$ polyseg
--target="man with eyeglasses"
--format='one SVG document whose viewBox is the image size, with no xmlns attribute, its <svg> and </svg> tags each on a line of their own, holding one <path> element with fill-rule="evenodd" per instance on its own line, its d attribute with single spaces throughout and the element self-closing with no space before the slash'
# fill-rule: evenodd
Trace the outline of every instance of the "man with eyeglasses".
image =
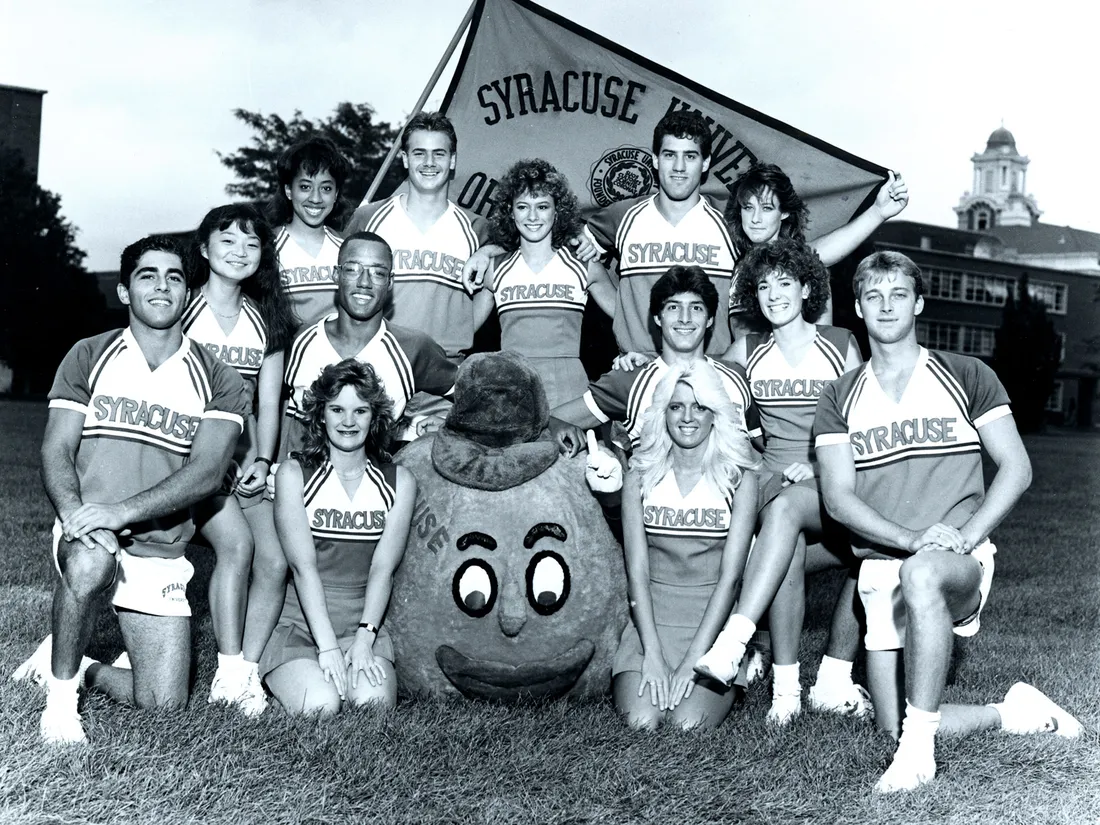
<svg viewBox="0 0 1100 825">
<path fill-rule="evenodd" d="M 373 232 L 357 232 L 345 238 L 339 254 L 337 268 L 336 312 L 300 332 L 291 346 L 285 372 L 285 384 L 290 388 L 279 458 L 301 448 L 306 426 L 303 402 L 306 391 L 325 367 L 350 357 L 372 365 L 394 403 L 394 417 L 400 421 L 410 398 L 418 391 L 441 397 L 452 394 L 457 367 L 438 344 L 424 333 L 387 323 L 383 315 L 393 284 L 391 248 L 383 238 Z M 414 437 L 437 427 L 442 422 L 433 416 L 419 416 L 410 421 L 408 435 Z"/>
</svg>

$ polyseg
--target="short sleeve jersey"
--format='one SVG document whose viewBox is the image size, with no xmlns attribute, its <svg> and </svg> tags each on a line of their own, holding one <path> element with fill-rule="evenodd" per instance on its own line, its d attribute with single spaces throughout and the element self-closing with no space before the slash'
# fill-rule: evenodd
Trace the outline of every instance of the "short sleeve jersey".
<svg viewBox="0 0 1100 825">
<path fill-rule="evenodd" d="M 181 469 L 190 456 L 192 441 L 203 419 L 229 420 L 241 427 L 248 410 L 248 391 L 237 373 L 220 362 L 206 348 L 185 336 L 178 351 L 153 370 L 129 328 L 105 333 L 76 343 L 58 369 L 49 397 L 50 408 L 71 410 L 85 416 L 76 459 L 76 470 L 82 502 L 117 503 L 149 489 Z M 147 544 L 168 545 L 181 553 L 193 531 L 188 507 L 158 518 L 130 526 L 133 540 Z"/>
<path fill-rule="evenodd" d="M 612 327 L 620 350 L 655 353 L 654 326 L 649 313 L 650 291 L 658 279 L 673 265 L 699 265 L 717 288 L 719 303 L 714 330 L 706 353 L 719 356 L 729 348 L 731 340 L 727 322 L 730 285 L 735 259 L 733 244 L 721 213 L 703 198 L 673 227 L 658 210 L 655 195 L 644 199 L 619 202 L 594 213 L 587 227 L 601 247 L 612 252 L 618 260 L 619 280 L 616 315 Z"/>
<path fill-rule="evenodd" d="M 746 368 L 750 390 L 759 414 L 761 428 L 750 434 L 755 437 L 766 433 L 766 446 L 763 458 L 764 470 L 780 472 L 794 462 L 815 464 L 812 432 L 817 403 L 824 386 L 844 373 L 845 358 L 850 347 L 858 347 L 853 336 L 848 330 L 820 324 L 813 342 L 799 364 L 789 364 L 770 333 L 764 336 L 751 334 L 746 338 L 748 357 Z"/>
<path fill-rule="evenodd" d="M 440 396 L 451 394 L 457 367 L 445 355 L 439 345 L 422 333 L 382 322 L 379 330 L 361 351 L 354 356 L 357 361 L 370 364 L 383 383 L 387 393 L 393 401 L 395 420 L 401 417 L 410 398 L 418 391 Z M 304 423 L 306 419 L 304 409 L 305 393 L 326 366 L 340 362 L 343 358 L 334 348 L 325 330 L 325 321 L 335 318 L 335 314 L 300 332 L 292 344 L 283 379 L 290 392 L 285 416 Z"/>
<path fill-rule="evenodd" d="M 686 496 L 680 493 L 674 472 L 670 470 L 658 484 L 643 498 L 642 507 L 643 522 L 649 548 L 650 580 L 675 585 L 704 585 L 717 583 L 724 542 L 731 527 L 733 494 L 722 493 L 704 476 Z"/>
<path fill-rule="evenodd" d="M 856 495 L 879 513 L 909 529 L 924 529 L 939 521 L 960 528 L 978 508 L 985 497 L 979 428 L 1010 413 L 1008 395 L 992 370 L 976 358 L 922 349 L 899 404 L 882 390 L 869 361 L 823 388 L 814 423 L 815 442 L 818 449 L 828 445 L 850 443 L 856 468 Z M 853 547 L 874 550 L 874 544 L 853 534 Z"/>
<path fill-rule="evenodd" d="M 552 259 L 537 274 L 532 271 L 518 250 L 497 267 L 492 289 L 501 327 L 501 349 L 514 351 L 528 357 L 579 357 L 581 329 L 588 293 L 587 268 L 565 248 L 559 248 Z"/>
<path fill-rule="evenodd" d="M 659 357 L 640 368 L 631 371 L 611 370 L 589 385 L 589 390 L 582 396 L 591 414 L 602 422 L 615 420 L 623 422 L 634 446 L 638 444 L 641 434 L 644 413 L 650 407 L 657 384 L 671 367 Z M 707 361 L 716 371 L 731 401 L 740 415 L 740 424 L 748 431 L 757 428 L 759 424 L 744 371 L 739 365 L 726 363 L 707 357 Z"/>
<path fill-rule="evenodd" d="M 303 495 L 307 518 L 316 549 L 318 573 L 323 583 L 352 587 L 361 587 L 366 585 L 375 548 L 383 533 L 388 515 L 396 500 L 395 469 L 391 464 L 381 468 L 368 463 L 363 477 L 353 496 L 349 498 L 331 463 L 327 460 L 317 468 L 303 467 L 304 484 Z"/>
<path fill-rule="evenodd" d="M 198 290 L 189 304 L 182 319 L 183 331 L 192 340 L 204 347 L 222 363 L 236 370 L 249 386 L 250 398 L 254 396 L 257 379 L 267 350 L 268 334 L 267 327 L 254 301 L 249 296 L 244 296 L 240 313 L 234 327 L 228 335 L 224 332 L 201 290 Z"/>
<path fill-rule="evenodd" d="M 463 285 L 462 274 L 466 260 L 479 248 L 479 229 L 483 229 L 483 221 L 449 202 L 446 211 L 426 232 L 421 232 L 406 212 L 404 195 L 400 193 L 386 200 L 370 204 L 357 210 L 347 228 L 346 235 L 362 230 L 374 232 L 386 240 L 393 251 L 393 287 L 392 312 L 386 317 L 398 325 L 422 331 L 440 344 L 450 358 L 460 357 L 472 348 L 474 333 L 473 301 Z"/>
<path fill-rule="evenodd" d="M 289 298 L 293 309 L 299 320 L 299 328 L 307 326 L 332 312 L 337 289 L 336 268 L 342 240 L 339 235 L 325 226 L 322 246 L 318 254 L 314 256 L 303 250 L 291 236 L 285 225 L 278 230 L 275 241 L 282 286 Z"/>
</svg>

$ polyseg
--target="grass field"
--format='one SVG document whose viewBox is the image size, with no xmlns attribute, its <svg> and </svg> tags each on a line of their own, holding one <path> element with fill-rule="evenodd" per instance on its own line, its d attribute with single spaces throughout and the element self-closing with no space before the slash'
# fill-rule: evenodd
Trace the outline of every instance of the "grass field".
<svg viewBox="0 0 1100 825">
<path fill-rule="evenodd" d="M 0 823 L 340 823 L 344 822 L 569 823 L 925 823 L 1100 823 L 1100 562 L 1100 437 L 1074 434 L 1036 436 L 1026 440 L 1036 469 L 1034 487 L 995 537 L 999 546 L 997 578 L 979 636 L 959 647 L 948 700 L 996 701 L 1015 680 L 1033 682 L 1081 718 L 1088 732 L 1078 741 L 990 733 L 938 744 L 939 777 L 929 788 L 907 795 L 878 798 L 870 790 L 894 748 L 868 724 L 807 714 L 786 731 L 766 729 L 767 692 L 755 687 L 725 725 L 709 735 L 671 730 L 648 735 L 626 730 L 608 702 L 506 708 L 469 703 L 407 702 L 390 715 L 363 710 L 329 720 L 291 719 L 274 710 L 255 721 L 206 703 L 215 650 L 204 590 L 209 551 L 196 553 L 199 571 L 191 596 L 195 607 L 196 686 L 191 705 L 184 713 L 138 713 L 93 695 L 82 706 L 90 745 L 73 749 L 47 749 L 37 741 L 43 691 L 5 678 L 49 630 L 49 529 L 53 516 L 38 479 L 38 447 L 46 415 L 43 404 L 4 402 L 0 404 L 0 756 Z M 811 682 L 821 651 L 827 597 L 836 581 L 813 584 L 803 651 L 803 682 Z M 111 658 L 122 648 L 113 617 L 104 610 L 93 641 L 92 656 Z"/>
</svg>

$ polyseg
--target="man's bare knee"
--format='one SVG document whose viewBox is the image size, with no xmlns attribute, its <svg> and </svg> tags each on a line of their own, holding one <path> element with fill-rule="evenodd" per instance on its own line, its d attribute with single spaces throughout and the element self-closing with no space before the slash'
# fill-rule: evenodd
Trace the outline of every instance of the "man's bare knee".
<svg viewBox="0 0 1100 825">
<path fill-rule="evenodd" d="M 78 599 L 85 600 L 105 591 L 114 582 L 116 571 L 117 561 L 115 556 L 99 547 L 88 548 L 78 541 L 68 542 L 62 540 L 59 550 L 59 565 L 62 571 L 62 582 L 64 587 Z"/>
<path fill-rule="evenodd" d="M 935 563 L 934 557 L 930 553 L 934 551 L 912 555 L 902 563 L 900 574 L 902 594 L 906 602 L 925 601 L 931 598 L 942 599 L 943 581 L 943 575 Z"/>
</svg>

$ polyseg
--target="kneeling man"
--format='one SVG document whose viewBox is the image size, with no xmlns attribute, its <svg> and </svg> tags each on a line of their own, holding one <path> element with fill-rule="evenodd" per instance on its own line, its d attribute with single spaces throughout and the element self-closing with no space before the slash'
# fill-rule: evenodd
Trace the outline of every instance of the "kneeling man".
<svg viewBox="0 0 1100 825">
<path fill-rule="evenodd" d="M 872 359 L 824 387 L 816 412 L 815 437 L 824 501 L 830 515 L 851 530 L 853 550 L 863 558 L 858 587 L 866 610 L 868 676 L 877 725 L 900 739 L 892 764 L 875 785 L 880 793 L 913 789 L 935 777 L 934 735 L 999 728 L 1012 733 L 1054 732 L 1067 738 L 1079 735 L 1081 724 L 1034 687 L 1017 682 L 1000 703 L 979 706 L 941 704 L 952 648 L 952 635 L 975 635 L 993 574 L 995 548 L 988 538 L 1031 483 L 1031 465 L 1010 412 L 1008 396 L 993 371 L 976 358 L 927 350 L 916 343 L 915 318 L 924 309 L 920 268 L 901 253 L 877 252 L 861 262 L 853 279 L 857 313 L 865 320 L 870 339 Z M 998 467 L 987 492 L 982 473 L 983 447 Z"/>
<path fill-rule="evenodd" d="M 137 707 L 182 706 L 187 702 L 190 665 L 190 610 L 185 591 L 194 570 L 183 553 L 194 531 L 189 507 L 218 490 L 242 427 L 249 396 L 239 375 L 182 334 L 181 318 L 187 305 L 188 284 L 180 251 L 172 238 L 148 237 L 129 246 L 122 253 L 118 295 L 129 310 L 129 326 L 80 341 L 69 351 L 59 368 L 50 395 L 50 408 L 42 450 L 42 478 L 58 518 L 54 528 L 56 565 L 60 575 L 53 598 L 52 633 L 13 678 L 33 678 L 46 685 L 49 693 L 39 728 L 46 742 L 73 743 L 86 740 L 76 702 L 81 681 Z M 132 668 L 105 666 L 83 656 L 93 628 L 96 596 L 110 591 Z"/>
</svg>

